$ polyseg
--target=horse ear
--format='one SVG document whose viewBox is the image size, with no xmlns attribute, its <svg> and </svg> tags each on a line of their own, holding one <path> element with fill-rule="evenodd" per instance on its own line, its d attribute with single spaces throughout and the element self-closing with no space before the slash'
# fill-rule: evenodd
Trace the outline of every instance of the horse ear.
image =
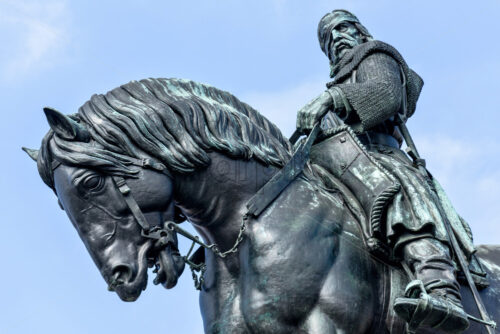
<svg viewBox="0 0 500 334">
<path fill-rule="evenodd" d="M 36 162 L 38 158 L 39 152 L 39 150 L 26 148 L 27 147 L 22 147 L 22 150 L 26 152 L 29 156 L 32 159 Z"/>
<path fill-rule="evenodd" d="M 88 142 L 90 139 L 90 135 L 87 129 L 69 117 L 61 113 L 54 109 L 47 107 L 43 108 L 49 124 L 51 128 L 56 134 L 58 136 L 64 139 L 72 141 L 79 141 Z"/>
</svg>

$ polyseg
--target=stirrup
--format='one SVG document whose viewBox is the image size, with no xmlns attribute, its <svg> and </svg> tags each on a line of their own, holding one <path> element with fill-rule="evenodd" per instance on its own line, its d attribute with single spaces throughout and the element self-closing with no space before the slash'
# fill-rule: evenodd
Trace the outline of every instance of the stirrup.
<svg viewBox="0 0 500 334">
<path fill-rule="evenodd" d="M 418 280 L 414 280 L 409 283 L 405 292 L 405 297 L 396 298 L 394 305 L 394 309 L 397 314 L 407 322 L 407 330 L 408 334 L 415 333 L 419 327 L 426 326 L 438 329 L 450 333 L 460 333 L 467 329 L 469 325 L 467 315 L 461 307 L 445 297 L 437 296 L 427 293 L 422 281 Z"/>
</svg>

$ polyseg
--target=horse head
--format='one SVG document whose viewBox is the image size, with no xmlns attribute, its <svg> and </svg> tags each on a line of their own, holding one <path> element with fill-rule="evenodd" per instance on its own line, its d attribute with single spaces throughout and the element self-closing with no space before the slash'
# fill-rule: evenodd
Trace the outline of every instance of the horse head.
<svg viewBox="0 0 500 334">
<path fill-rule="evenodd" d="M 90 166 L 81 166 L 52 158 L 51 166 L 54 189 L 61 207 L 67 214 L 110 289 L 116 292 L 123 301 L 135 301 L 146 287 L 148 266 L 157 265 L 158 275 L 154 283 L 161 283 L 167 288 L 173 288 L 184 267 L 184 261 L 177 251 L 177 238 L 173 233 L 162 248 L 155 247 L 159 238 L 153 239 L 147 235 L 125 199 L 122 187 L 126 187 L 129 196 L 137 205 L 147 225 L 152 228 L 161 227 L 164 221 L 173 220 L 174 210 L 172 199 L 173 184 L 171 178 L 160 164 L 148 168 L 148 163 L 140 163 L 146 168 L 139 168 L 127 177 L 126 184 L 117 185 L 117 176 Z M 101 150 L 102 146 L 92 139 L 88 129 L 74 119 L 49 108 L 44 108 L 45 114 L 52 130 L 47 144 L 57 145 L 53 141 L 62 141 L 71 145 L 75 150 L 69 154 L 80 154 L 89 149 Z M 37 150 L 24 149 L 32 158 L 38 161 L 40 155 Z"/>
</svg>

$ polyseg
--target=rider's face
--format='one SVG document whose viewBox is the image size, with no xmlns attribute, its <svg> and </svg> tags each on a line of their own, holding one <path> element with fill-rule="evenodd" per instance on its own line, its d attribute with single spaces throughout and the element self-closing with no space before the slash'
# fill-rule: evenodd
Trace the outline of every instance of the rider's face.
<svg viewBox="0 0 500 334">
<path fill-rule="evenodd" d="M 331 32 L 331 41 L 329 46 L 330 50 L 329 51 L 330 59 L 333 63 L 337 63 L 345 54 L 347 51 L 360 44 L 363 43 L 363 38 L 358 30 L 355 25 L 349 22 L 342 22 L 334 27 Z"/>
</svg>

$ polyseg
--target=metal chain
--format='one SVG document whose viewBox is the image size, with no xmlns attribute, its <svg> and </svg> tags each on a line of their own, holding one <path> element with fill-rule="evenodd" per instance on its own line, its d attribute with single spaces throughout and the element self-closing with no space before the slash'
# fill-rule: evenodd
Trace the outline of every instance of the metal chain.
<svg viewBox="0 0 500 334">
<path fill-rule="evenodd" d="M 194 282 L 194 285 L 197 290 L 201 290 L 204 280 L 204 275 L 206 270 L 206 266 L 204 263 L 199 265 L 197 265 L 193 263 L 186 258 L 186 262 L 189 266 L 192 273 L 192 277 Z"/>
<path fill-rule="evenodd" d="M 228 254 L 236 252 L 240 243 L 241 243 L 244 238 L 244 233 L 246 229 L 246 222 L 249 218 L 250 215 L 247 213 L 243 215 L 238 235 L 233 246 L 228 250 L 222 253 L 217 245 L 218 244 L 212 244 L 208 245 L 201 241 L 198 236 L 193 235 L 176 224 L 172 222 L 168 222 L 166 225 L 168 230 L 174 231 L 196 243 L 203 247 L 212 251 L 213 253 L 222 258 L 225 258 Z"/>
<path fill-rule="evenodd" d="M 186 256 L 184 256 L 184 260 L 189 266 L 192 273 L 192 277 L 194 282 L 194 285 L 197 290 L 201 290 L 204 280 L 204 275 L 206 271 L 207 267 L 204 263 L 200 264 L 196 264 L 189 260 L 189 256 L 192 250 L 195 243 L 196 243 L 207 249 L 211 250 L 215 255 L 221 258 L 225 258 L 229 254 L 237 252 L 239 246 L 244 238 L 244 233 L 246 229 L 248 219 L 250 215 L 247 213 L 243 215 L 240 226 L 238 235 L 233 246 L 225 252 L 221 252 L 219 248 L 216 244 L 207 245 L 199 240 L 199 237 L 191 235 L 190 233 L 181 228 L 176 224 L 170 222 L 165 225 L 168 230 L 174 231 L 174 230 L 185 237 L 193 241 L 192 245 Z"/>
<path fill-rule="evenodd" d="M 233 246 L 228 250 L 224 252 L 221 252 L 216 244 L 213 244 L 209 246 L 212 251 L 218 256 L 222 258 L 224 258 L 229 254 L 237 252 L 239 244 L 241 243 L 244 238 L 244 233 L 246 229 L 246 223 L 249 217 L 248 214 L 244 214 L 246 215 L 243 215 L 238 235 Z"/>
</svg>

